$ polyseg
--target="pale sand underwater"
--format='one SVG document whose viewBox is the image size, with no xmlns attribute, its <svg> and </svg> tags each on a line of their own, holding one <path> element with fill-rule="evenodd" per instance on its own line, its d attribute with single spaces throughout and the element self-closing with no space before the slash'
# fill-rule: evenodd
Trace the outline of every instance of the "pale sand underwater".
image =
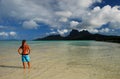
<svg viewBox="0 0 120 79">
<path fill-rule="evenodd" d="M 31 49 L 31 55 L 30 53 L 31 61 L 31 65 L 32 65 L 31 69 L 27 69 L 25 70 L 22 68 L 21 57 L 22 56 L 18 55 L 17 50 L 21 43 L 21 41 L 15 41 L 17 42 L 10 41 L 6 41 L 8 42 L 2 41 L 4 42 L 0 42 L 0 79 L 45 79 L 119 79 L 120 77 L 120 45 L 115 43 L 96 42 L 94 41 L 55 41 L 57 42 L 51 41 L 48 42 L 46 41 L 41 42 L 37 41 L 29 41 L 28 44 L 30 45 Z"/>
</svg>

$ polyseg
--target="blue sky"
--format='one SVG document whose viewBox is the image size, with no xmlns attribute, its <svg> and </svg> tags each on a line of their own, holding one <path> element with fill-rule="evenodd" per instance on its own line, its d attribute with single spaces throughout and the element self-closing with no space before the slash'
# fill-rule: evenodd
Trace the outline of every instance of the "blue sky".
<svg viewBox="0 0 120 79">
<path fill-rule="evenodd" d="M 0 0 L 0 40 L 13 39 L 25 39 L 29 40 L 41 37 L 44 37 L 53 34 L 61 34 L 59 35 L 64 36 L 67 34 L 73 29 L 75 29 L 79 31 L 86 30 L 87 30 L 92 33 L 98 33 L 108 35 L 116 35 L 120 36 L 120 0 Z"/>
</svg>

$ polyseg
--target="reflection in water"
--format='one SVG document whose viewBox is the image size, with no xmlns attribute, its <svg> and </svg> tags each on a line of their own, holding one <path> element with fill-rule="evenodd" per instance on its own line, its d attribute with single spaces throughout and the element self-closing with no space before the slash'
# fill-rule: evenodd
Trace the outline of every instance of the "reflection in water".
<svg viewBox="0 0 120 79">
<path fill-rule="evenodd" d="M 14 41 L 12 42 L 6 42 L 8 43 L 6 44 L 2 43 L 3 45 L 0 45 L 0 75 L 0 79 L 14 79 L 14 75 L 16 79 L 119 79 L 120 77 L 120 46 L 119 44 L 111 43 L 100 42 L 90 41 L 29 41 L 29 45 L 30 45 L 32 50 L 30 55 L 31 57 L 31 61 L 34 65 L 33 66 L 30 70 L 28 69 L 26 69 L 24 70 L 21 65 L 21 61 L 20 58 L 16 52 L 15 52 L 20 43 L 18 42 L 14 43 Z M 8 44 L 10 44 L 12 46 L 6 45 Z M 12 44 L 16 44 L 16 46 L 14 45 Z M 1 77 L 2 75 L 4 78 Z M 16 66 L 13 65 L 17 64 L 16 65 Z"/>
<path fill-rule="evenodd" d="M 100 77 L 104 79 L 108 78 L 112 79 L 110 78 L 115 78 L 120 77 L 119 74 L 120 76 L 120 69 L 119 65 L 120 65 L 119 59 L 120 61 L 119 48 L 118 50 L 119 45 L 116 45 L 111 43 L 95 42 L 90 42 L 83 44 L 81 42 L 77 42 L 75 43 L 70 43 L 71 46 L 68 46 L 68 51 L 69 53 L 65 56 L 68 56 L 68 59 L 67 66 L 71 68 L 72 66 L 72 68 L 76 67 L 79 68 L 83 68 L 84 70 L 88 70 L 88 73 L 90 69 L 92 71 L 95 71 L 90 73 L 89 72 L 91 78 L 95 78 L 95 75 L 93 74 L 96 74 L 96 78 L 100 78 Z"/>
</svg>

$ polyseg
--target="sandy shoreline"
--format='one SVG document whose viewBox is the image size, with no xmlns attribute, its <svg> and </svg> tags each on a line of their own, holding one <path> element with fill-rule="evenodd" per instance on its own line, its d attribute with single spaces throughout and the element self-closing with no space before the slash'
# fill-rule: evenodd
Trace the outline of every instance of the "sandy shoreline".
<svg viewBox="0 0 120 79">
<path fill-rule="evenodd" d="M 71 46 L 63 45 L 63 44 L 61 45 L 53 46 L 51 45 L 39 47 L 37 46 L 31 45 L 32 49 L 32 52 L 30 56 L 31 58 L 31 62 L 32 66 L 30 70 L 28 69 L 24 70 L 22 67 L 21 58 L 19 54 L 18 56 L 16 49 L 18 48 L 16 47 L 11 47 L 11 49 L 6 50 L 2 49 L 1 51 L 7 52 L 7 54 L 3 53 L 0 56 L 1 57 L 0 60 L 1 61 L 0 66 L 0 79 L 15 79 L 13 78 L 20 79 L 119 79 L 120 77 L 120 66 L 119 68 L 120 62 L 119 63 L 120 58 L 119 49 L 116 48 L 111 50 L 110 49 L 108 50 L 109 47 L 103 48 L 105 49 L 98 47 L 90 47 L 81 46 L 83 47 L 77 46 Z M 88 53 L 91 52 L 90 54 Z M 16 54 L 15 52 L 16 50 Z M 114 54 L 113 52 L 114 50 Z"/>
</svg>

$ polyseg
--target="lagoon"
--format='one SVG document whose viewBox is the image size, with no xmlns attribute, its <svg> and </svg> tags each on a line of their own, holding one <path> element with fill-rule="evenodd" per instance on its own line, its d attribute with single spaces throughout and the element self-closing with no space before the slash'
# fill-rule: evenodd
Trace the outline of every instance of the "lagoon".
<svg viewBox="0 0 120 79">
<path fill-rule="evenodd" d="M 21 41 L 0 41 L 0 79 L 12 79 L 16 78 L 19 79 L 119 79 L 120 77 L 120 44 L 114 43 L 103 42 L 91 41 L 27 41 L 31 48 L 31 53 L 30 55 L 31 59 L 32 67 L 30 70 L 28 69 L 25 70 L 22 68 L 21 57 L 17 52 L 18 47 L 21 45 Z"/>
</svg>

